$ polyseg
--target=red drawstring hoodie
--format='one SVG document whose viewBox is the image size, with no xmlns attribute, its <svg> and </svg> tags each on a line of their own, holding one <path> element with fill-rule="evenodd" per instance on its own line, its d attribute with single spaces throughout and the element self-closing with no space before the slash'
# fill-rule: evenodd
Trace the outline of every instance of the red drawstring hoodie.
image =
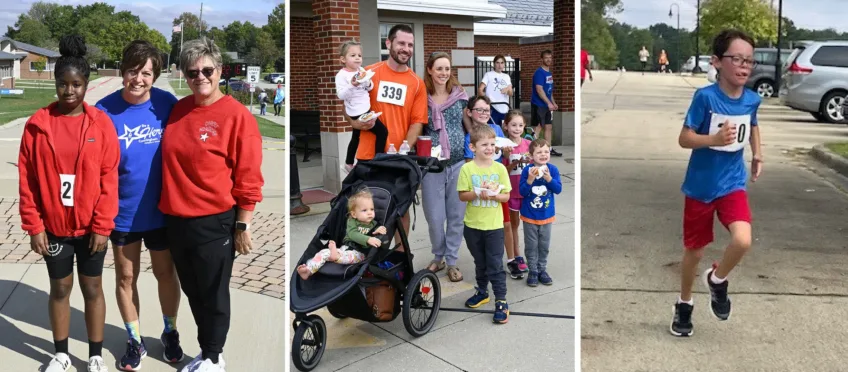
<svg viewBox="0 0 848 372">
<path fill-rule="evenodd" d="M 20 188 L 20 211 L 22 227 L 30 236 L 46 231 L 58 237 L 71 237 L 82 236 L 92 232 L 109 237 L 114 227 L 114 219 L 118 212 L 118 170 L 120 151 L 117 133 L 109 117 L 98 109 L 83 102 L 83 135 L 74 172 L 75 176 L 72 208 L 62 204 L 62 193 L 67 191 L 67 187 L 63 187 L 64 180 L 60 178 L 59 164 L 56 157 L 50 122 L 51 118 L 50 111 L 58 104 L 54 103 L 37 111 L 25 125 L 18 162 Z"/>
</svg>

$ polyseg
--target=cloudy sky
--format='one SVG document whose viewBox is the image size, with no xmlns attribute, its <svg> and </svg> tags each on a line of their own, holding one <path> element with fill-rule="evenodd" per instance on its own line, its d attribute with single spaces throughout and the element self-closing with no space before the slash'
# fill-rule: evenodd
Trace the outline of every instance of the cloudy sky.
<svg viewBox="0 0 848 372">
<path fill-rule="evenodd" d="M 161 32 L 167 40 L 171 39 L 173 19 L 183 12 L 193 12 L 199 16 L 201 3 L 203 1 L 203 19 L 210 27 L 215 26 L 221 27 L 235 21 L 249 21 L 256 25 L 261 26 L 267 24 L 267 17 L 273 8 L 284 0 L 200 0 L 190 3 L 184 0 L 144 0 L 140 1 L 124 0 L 98 0 L 115 6 L 117 11 L 127 10 L 140 17 L 148 26 Z M 2 0 L 3 5 L 0 11 L 0 35 L 6 34 L 7 26 L 14 26 L 19 14 L 27 12 L 36 0 Z M 44 0 L 50 2 L 74 6 L 82 4 L 90 4 L 99 1 L 93 0 Z"/>
<path fill-rule="evenodd" d="M 797 27 L 812 29 L 821 29 L 832 27 L 840 31 L 848 31 L 848 22 L 844 22 L 844 12 L 840 11 L 844 8 L 844 0 L 783 0 L 783 15 L 794 22 Z M 668 17 L 669 9 L 674 0 L 623 0 L 624 11 L 614 16 L 619 21 L 642 27 L 646 27 L 653 24 L 663 22 L 676 26 L 677 18 L 675 6 L 673 19 Z M 677 0 L 680 10 L 680 23 L 682 28 L 694 29 L 696 16 L 696 0 Z M 775 8 L 779 1 L 774 0 Z"/>
</svg>

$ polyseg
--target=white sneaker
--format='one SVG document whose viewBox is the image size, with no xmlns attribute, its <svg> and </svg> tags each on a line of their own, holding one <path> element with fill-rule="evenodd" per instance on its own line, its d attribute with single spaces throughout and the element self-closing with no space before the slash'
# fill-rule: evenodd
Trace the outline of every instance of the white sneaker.
<svg viewBox="0 0 848 372">
<path fill-rule="evenodd" d="M 49 363 L 47 367 L 43 372 L 66 372 L 69 370 L 71 363 L 69 356 L 65 353 L 57 353 Z"/>
<path fill-rule="evenodd" d="M 203 353 L 199 354 L 183 368 L 180 372 L 192 372 L 201 371 L 202 369 L 198 368 L 204 363 L 202 362 L 208 361 L 212 366 L 219 366 L 219 370 L 223 372 L 226 365 L 225 360 L 224 362 L 223 354 L 219 354 L 219 361 L 218 365 L 216 365 L 209 360 L 202 360 L 202 354 Z M 210 371 L 219 371 L 214 369 Z"/>
<path fill-rule="evenodd" d="M 206 359 L 197 367 L 196 372 L 225 372 L 223 360 L 219 356 L 219 363 L 217 364 L 213 363 L 210 359 Z"/>
<path fill-rule="evenodd" d="M 94 356 L 89 359 L 88 366 L 88 372 L 107 372 L 108 370 L 101 356 Z"/>
</svg>

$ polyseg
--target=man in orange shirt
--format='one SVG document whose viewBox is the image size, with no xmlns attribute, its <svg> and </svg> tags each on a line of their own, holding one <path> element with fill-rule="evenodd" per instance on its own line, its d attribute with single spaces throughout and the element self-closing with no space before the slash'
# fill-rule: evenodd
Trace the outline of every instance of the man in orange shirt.
<svg viewBox="0 0 848 372">
<path fill-rule="evenodd" d="M 427 94 L 424 81 L 409 68 L 409 62 L 413 55 L 414 37 L 412 28 L 406 25 L 396 25 L 390 31 L 385 44 L 391 55 L 387 60 L 370 65 L 366 69 L 375 72 L 371 80 L 374 87 L 370 92 L 371 110 L 375 112 L 382 112 L 380 119 L 388 129 L 387 147 L 392 144 L 399 150 L 403 140 L 407 140 L 410 147 L 414 146 L 424 126 L 428 121 Z M 363 123 L 344 115 L 352 127 L 361 131 L 356 157 L 359 161 L 374 159 L 375 135 L 369 131 L 374 125 L 375 119 Z M 408 233 L 409 227 L 409 213 L 403 217 L 404 230 Z"/>
</svg>

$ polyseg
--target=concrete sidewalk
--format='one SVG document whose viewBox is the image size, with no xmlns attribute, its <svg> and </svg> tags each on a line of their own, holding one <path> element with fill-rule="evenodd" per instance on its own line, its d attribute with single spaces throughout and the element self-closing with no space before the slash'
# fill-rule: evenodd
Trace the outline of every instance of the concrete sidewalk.
<svg viewBox="0 0 848 372">
<path fill-rule="evenodd" d="M 45 266 L 40 264 L 16 264 L 0 263 L 0 358 L 3 362 L 2 371 L 34 371 L 51 360 L 54 349 L 47 308 L 49 288 L 49 281 Z M 284 302 L 271 297 L 239 290 L 231 290 L 232 315 L 231 326 L 224 352 L 229 371 L 279 371 L 283 369 L 284 359 L 280 346 L 284 341 L 284 322 L 276 315 Z M 178 318 L 178 328 L 186 358 L 175 366 L 162 361 L 162 347 L 158 339 L 163 327 L 163 323 L 158 301 L 156 280 L 151 273 L 142 273 L 139 282 L 141 310 L 141 332 L 149 353 L 142 363 L 143 371 L 176 371 L 200 352 L 194 320 L 186 297 L 182 296 Z M 115 275 L 113 270 L 105 269 L 103 276 L 103 287 L 107 309 L 104 335 L 103 356 L 110 371 L 116 371 L 116 363 L 124 354 L 127 336 L 115 299 Z M 88 357 L 87 335 L 84 320 L 84 304 L 79 287 L 75 285 L 71 297 L 71 321 L 69 349 L 74 366 L 71 370 L 86 371 Z"/>
<path fill-rule="evenodd" d="M 340 320 L 333 317 L 324 308 L 314 313 L 321 316 L 327 325 L 327 348 L 316 371 L 397 371 L 401 370 L 468 371 L 570 371 L 574 363 L 575 320 L 570 319 L 511 315 L 507 325 L 492 324 L 492 313 L 472 313 L 441 310 L 433 329 L 424 337 L 414 338 L 405 330 L 401 316 L 389 323 L 367 323 L 350 319 Z M 528 287 L 524 280 L 514 280 L 507 276 L 509 311 L 575 316 L 574 289 L 574 181 L 573 148 L 557 148 L 566 155 L 551 160 L 562 172 L 563 192 L 556 197 L 557 220 L 554 225 L 548 270 L 554 280 L 553 286 Z M 466 309 L 463 302 L 474 293 L 474 263 L 463 242 L 458 265 L 465 279 L 456 284 L 447 280 L 445 271 L 440 272 L 443 308 Z M 294 272 L 294 266 L 327 213 L 313 212 L 306 215 L 292 217 L 292 239 L 290 272 Z M 422 208 L 418 205 L 414 229 L 410 234 L 415 271 L 423 269 L 432 258 L 427 225 Z M 494 301 L 477 310 L 494 311 Z M 519 228 L 521 250 L 524 255 L 523 234 Z M 314 205 L 313 211 L 325 210 L 326 206 Z"/>
</svg>

